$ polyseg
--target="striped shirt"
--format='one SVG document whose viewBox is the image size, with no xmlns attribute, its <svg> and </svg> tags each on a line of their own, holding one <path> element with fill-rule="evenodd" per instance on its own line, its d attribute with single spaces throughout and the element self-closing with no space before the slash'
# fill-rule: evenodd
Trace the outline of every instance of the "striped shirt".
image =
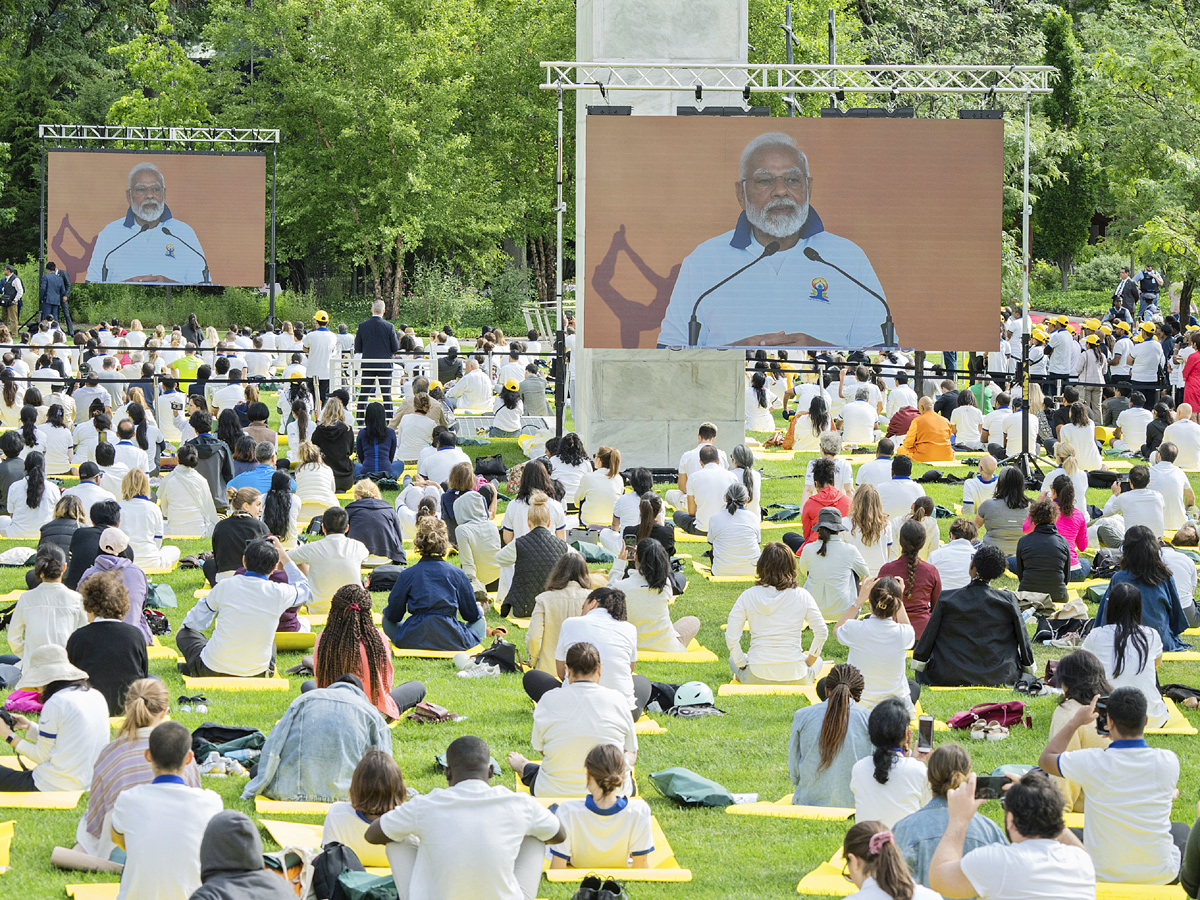
<svg viewBox="0 0 1200 900">
<path fill-rule="evenodd" d="M 138 728 L 135 740 L 119 738 L 109 743 L 101 752 L 95 765 L 86 814 L 86 829 L 89 834 L 100 838 L 106 816 L 111 812 L 118 796 L 128 788 L 153 782 L 154 774 L 145 756 L 152 727 Z M 194 761 L 185 768 L 184 779 L 189 787 L 199 788 L 201 784 L 198 767 Z"/>
</svg>

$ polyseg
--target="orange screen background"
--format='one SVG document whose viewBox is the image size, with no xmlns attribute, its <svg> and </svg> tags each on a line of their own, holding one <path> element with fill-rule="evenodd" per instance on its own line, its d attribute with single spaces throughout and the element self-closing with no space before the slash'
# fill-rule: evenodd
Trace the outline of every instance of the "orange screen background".
<svg viewBox="0 0 1200 900">
<path fill-rule="evenodd" d="M 586 122 L 586 261 L 579 278 L 587 280 L 584 296 L 584 341 L 589 348 L 654 348 L 672 281 L 654 287 L 647 275 L 665 278 L 700 242 L 733 229 L 741 210 L 734 191 L 741 151 L 754 136 L 775 130 L 792 135 L 808 158 L 812 180 L 811 203 L 829 232 L 855 241 L 869 257 L 892 309 L 899 345 L 917 350 L 998 350 L 1001 265 L 1003 122 L 999 120 L 650 117 L 592 117 Z M 596 270 L 622 225 L 630 250 L 640 256 L 645 271 L 621 251 L 611 284 L 596 284 Z M 619 299 L 620 317 L 604 299 L 604 293 Z"/>
<path fill-rule="evenodd" d="M 140 162 L 152 162 L 162 171 L 166 187 L 166 202 L 174 217 L 192 227 L 201 242 L 209 267 L 212 284 L 260 287 L 264 282 L 265 191 L 266 156 L 255 154 L 230 155 L 52 151 L 48 154 L 47 203 L 47 258 L 67 270 L 73 282 L 83 282 L 91 254 L 89 246 L 108 223 L 125 216 L 128 209 L 126 193 L 129 171 Z"/>
</svg>

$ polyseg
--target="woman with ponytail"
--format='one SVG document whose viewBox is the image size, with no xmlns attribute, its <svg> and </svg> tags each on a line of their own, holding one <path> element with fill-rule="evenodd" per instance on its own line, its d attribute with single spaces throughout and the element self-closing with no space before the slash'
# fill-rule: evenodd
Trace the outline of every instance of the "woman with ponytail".
<svg viewBox="0 0 1200 900">
<path fill-rule="evenodd" d="M 874 820 L 859 821 L 847 831 L 843 844 L 843 855 L 847 863 L 843 875 L 860 890 L 848 896 L 848 900 L 941 900 L 941 895 L 922 885 L 915 884 L 893 835 L 883 822 Z"/>
<path fill-rule="evenodd" d="M 934 502 L 929 496 L 921 496 L 914 500 L 908 513 L 901 518 L 901 527 L 905 521 L 914 521 L 920 523 L 925 530 L 925 542 L 919 552 L 921 560 L 928 560 L 931 553 L 940 547 L 940 531 L 934 513 Z"/>
<path fill-rule="evenodd" d="M 903 601 L 909 621 L 917 639 L 921 636 L 941 593 L 941 577 L 937 568 L 919 557 L 926 543 L 926 530 L 920 521 L 910 519 L 902 525 L 900 531 L 900 557 L 879 569 L 880 578 L 888 577 L 899 580 L 903 585 Z"/>
<path fill-rule="evenodd" d="M 18 428 L 20 424 L 20 413 L 24 404 L 18 396 L 19 390 L 17 382 L 12 370 L 7 368 L 0 371 L 0 425 L 5 430 L 10 430 Z"/>
<path fill-rule="evenodd" d="M 594 529 L 610 526 L 616 502 L 624 493 L 625 485 L 620 473 L 621 455 L 619 450 L 602 445 L 595 454 L 593 470 L 581 476 L 576 496 L 580 509 L 580 519 L 582 526 Z"/>
<path fill-rule="evenodd" d="M 801 708 L 794 716 L 789 746 L 788 772 L 795 789 L 792 804 L 849 808 L 854 806 L 854 795 L 850 788 L 851 771 L 857 761 L 870 755 L 872 751 L 868 728 L 869 711 L 859 703 L 864 687 L 863 675 L 855 666 L 843 663 L 834 666 L 818 686 L 818 694 L 824 698 L 821 702 Z"/>
<path fill-rule="evenodd" d="M 48 408 L 46 425 L 42 429 L 45 442 L 45 458 L 47 475 L 65 475 L 71 473 L 71 459 L 74 446 L 72 432 L 66 421 L 64 406 L 55 402 Z"/>
<path fill-rule="evenodd" d="M 44 455 L 46 450 L 46 440 L 44 430 L 36 425 L 38 414 L 36 407 L 30 405 L 26 405 L 21 408 L 20 419 L 21 424 L 18 433 L 21 438 L 23 446 L 20 456 L 24 459 L 31 452 L 36 451 Z"/>
<path fill-rule="evenodd" d="M 779 405 L 778 398 L 766 390 L 766 374 L 761 371 L 755 371 L 746 390 L 745 415 L 745 432 L 773 432 L 775 427 L 772 409 Z"/>
<path fill-rule="evenodd" d="M 893 828 L 893 843 L 898 849 L 914 881 L 927 887 L 929 883 L 929 870 L 933 855 L 949 824 L 949 812 L 946 798 L 948 793 L 966 782 L 972 771 L 972 761 L 968 751 L 959 744 L 949 743 L 936 748 L 928 759 L 927 774 L 933 797 L 926 805 L 897 822 Z M 990 844 L 1008 844 L 1003 828 L 977 811 L 968 825 L 963 851 L 964 855 L 980 847 Z"/>
<path fill-rule="evenodd" d="M 806 575 L 805 587 L 813 597 L 825 620 L 830 620 L 853 607 L 856 595 L 855 577 L 860 580 L 867 578 L 871 573 L 863 557 L 856 548 L 842 539 L 842 533 L 846 531 L 842 516 L 836 508 L 830 507 L 820 511 L 816 525 L 817 539 L 803 546 L 798 555 L 799 572 Z"/>
<path fill-rule="evenodd" d="M 654 850 L 650 808 L 644 799 L 622 796 L 628 777 L 628 768 L 624 752 L 612 744 L 599 744 L 590 750 L 584 761 L 588 794 L 587 798 L 567 800 L 559 804 L 555 812 L 567 835 L 565 842 L 551 849 L 551 869 L 572 868 L 587 870 L 607 868 L 647 868 L 650 853 Z"/>
<path fill-rule="evenodd" d="M 889 828 L 909 814 L 915 812 L 932 799 L 925 762 L 928 753 L 911 753 L 911 708 L 899 698 L 891 697 L 882 701 L 871 711 L 868 721 L 868 730 L 873 749 L 872 755 L 858 761 L 852 768 L 850 785 L 855 798 L 855 816 L 857 821 L 878 820 Z"/>
<path fill-rule="evenodd" d="M 844 612 L 832 630 L 837 640 L 849 649 L 848 662 L 858 668 L 864 677 L 863 705 L 871 710 L 887 698 L 898 698 L 906 705 L 911 716 L 915 712 L 913 705 L 921 693 L 919 686 L 907 677 L 907 651 L 914 646 L 915 636 L 902 599 L 903 583 L 893 576 L 864 579 L 856 602 Z M 869 603 L 871 615 L 862 621 L 858 619 L 862 606 Z M 818 682 L 818 694 L 822 686 Z"/>
<path fill-rule="evenodd" d="M 1085 511 L 1077 507 L 1077 495 L 1073 479 L 1064 473 L 1055 478 L 1051 485 L 1050 498 L 1058 507 L 1058 515 L 1055 524 L 1057 531 L 1067 544 L 1071 562 L 1071 568 L 1068 582 L 1082 581 L 1087 579 L 1091 572 L 1091 562 L 1078 552 L 1088 549 L 1088 525 Z M 1033 529 L 1032 523 L 1028 518 L 1022 529 L 1027 533 Z"/>
<path fill-rule="evenodd" d="M 427 691 L 421 682 L 410 681 L 394 687 L 394 672 L 387 637 L 372 621 L 372 597 L 360 584 L 342 586 L 333 596 L 325 629 L 318 636 L 311 663 L 316 678 L 301 684 L 301 692 L 327 687 L 345 674 L 354 674 L 362 682 L 373 705 L 390 720 L 397 720 L 404 712 L 424 699 Z"/>
<path fill-rule="evenodd" d="M 740 480 L 730 485 L 725 492 L 725 506 L 713 514 L 710 520 L 707 535 L 712 548 L 712 572 L 714 576 L 729 577 L 753 577 L 756 572 L 757 561 L 761 553 L 761 517 L 750 512 L 747 506 L 750 501 L 750 493 Z"/>
<path fill-rule="evenodd" d="M 796 409 L 797 420 L 793 430 L 793 449 L 799 453 L 815 453 L 820 451 L 820 436 L 833 428 L 827 400 L 821 395 L 813 397 L 807 410 Z"/>
<path fill-rule="evenodd" d="M 10 516 L 0 516 L 0 534 L 8 538 L 39 539 L 41 527 L 53 518 L 54 509 L 61 495 L 60 489 L 46 478 L 44 458 L 41 452 L 32 451 L 24 459 L 24 478 L 15 482 L 9 487 L 7 497 L 7 508 L 10 512 Z"/>
<path fill-rule="evenodd" d="M 674 526 L 665 525 L 665 508 L 662 498 L 650 488 L 640 495 L 638 506 L 638 524 L 626 526 L 622 532 L 620 545 L 613 548 L 613 552 L 618 554 L 625 541 L 632 537 L 638 543 L 649 538 L 656 540 L 661 544 L 669 556 L 673 556 L 676 551 Z"/>
<path fill-rule="evenodd" d="M 744 444 L 738 444 L 730 453 L 732 472 L 742 483 L 750 494 L 750 500 L 746 505 L 746 509 L 761 519 L 761 471 L 754 468 L 756 460 L 752 450 Z"/>
<path fill-rule="evenodd" d="M 169 693 L 162 680 L 155 678 L 142 678 L 129 685 L 124 698 L 124 719 L 115 738 L 101 750 L 94 767 L 87 809 L 77 828 L 75 850 L 108 861 L 116 848 L 112 841 L 111 819 L 113 807 L 118 796 L 127 789 L 152 782 L 155 776 L 146 757 L 150 734 L 157 725 L 167 719 L 169 711 Z M 191 787 L 201 787 L 200 775 L 197 764 L 193 761 L 184 767 L 184 781 Z"/>
</svg>

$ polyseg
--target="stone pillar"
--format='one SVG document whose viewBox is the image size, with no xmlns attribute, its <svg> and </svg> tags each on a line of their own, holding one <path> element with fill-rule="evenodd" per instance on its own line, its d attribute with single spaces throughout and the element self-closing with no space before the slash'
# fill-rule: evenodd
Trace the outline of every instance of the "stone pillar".
<svg viewBox="0 0 1200 900">
<path fill-rule="evenodd" d="M 578 398 L 574 405 L 576 428 L 590 452 L 602 444 L 619 448 L 626 466 L 668 467 L 676 465 L 681 454 L 695 445 L 697 426 L 707 420 L 718 426 L 718 446 L 727 451 L 744 439 L 745 353 L 713 350 L 588 350 L 584 315 L 588 266 L 586 250 L 586 106 L 604 103 L 598 90 L 576 92 L 576 186 L 577 320 L 576 383 Z M 747 0 L 577 0 L 577 61 L 699 64 L 704 63 L 747 63 L 748 17 Z M 677 106 L 696 104 L 694 93 L 665 91 L 609 92 L 607 103 L 632 106 L 633 115 L 674 115 Z M 703 105 L 741 105 L 740 92 L 705 94 Z"/>
</svg>

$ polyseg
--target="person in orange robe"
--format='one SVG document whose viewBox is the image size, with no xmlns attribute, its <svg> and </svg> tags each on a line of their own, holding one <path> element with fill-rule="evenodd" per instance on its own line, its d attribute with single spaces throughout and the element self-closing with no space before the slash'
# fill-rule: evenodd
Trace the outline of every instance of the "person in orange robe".
<svg viewBox="0 0 1200 900">
<path fill-rule="evenodd" d="M 918 403 L 919 414 L 912 422 L 900 448 L 895 451 L 899 454 L 910 456 L 915 462 L 935 462 L 953 460 L 954 454 L 950 438 L 950 423 L 944 418 L 933 411 L 934 401 L 928 397 L 921 397 Z"/>
</svg>

